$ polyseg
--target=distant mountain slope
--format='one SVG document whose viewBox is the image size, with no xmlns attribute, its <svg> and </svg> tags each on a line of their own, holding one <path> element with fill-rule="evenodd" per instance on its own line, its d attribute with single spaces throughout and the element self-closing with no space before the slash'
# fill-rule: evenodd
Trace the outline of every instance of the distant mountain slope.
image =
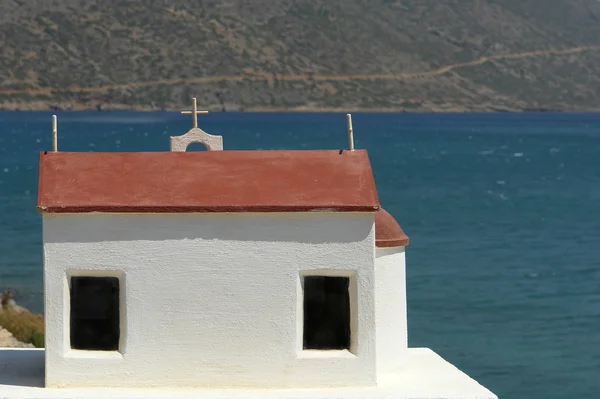
<svg viewBox="0 0 600 399">
<path fill-rule="evenodd" d="M 232 110 L 245 109 L 497 110 L 600 110 L 600 2 L 596 0 L 220 0 L 191 1 L 173 0 L 152 1 L 98 0 L 1 0 L 0 5 L 0 108 L 13 109 L 84 108 L 179 109 L 195 95 L 203 107 Z"/>
</svg>

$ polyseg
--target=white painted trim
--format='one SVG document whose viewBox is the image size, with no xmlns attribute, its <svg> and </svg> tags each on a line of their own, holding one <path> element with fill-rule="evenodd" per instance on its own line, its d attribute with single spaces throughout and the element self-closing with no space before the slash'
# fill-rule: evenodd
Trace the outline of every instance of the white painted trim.
<svg viewBox="0 0 600 399">
<path fill-rule="evenodd" d="M 101 351 L 83 350 L 79 350 L 71 349 L 66 352 L 65 357 L 66 358 L 92 359 L 123 359 L 123 355 L 118 351 Z"/>
<path fill-rule="evenodd" d="M 355 354 L 348 350 L 301 350 L 297 357 L 302 358 L 356 358 Z"/>
<path fill-rule="evenodd" d="M 64 290 L 67 296 L 63 303 L 64 312 L 62 317 L 66 322 L 64 325 L 64 357 L 79 358 L 116 359 L 122 359 L 125 352 L 126 354 L 127 337 L 126 290 L 126 283 L 125 272 L 121 270 L 116 270 L 107 268 L 91 270 L 90 269 L 67 269 L 65 275 L 65 285 Z M 71 348 L 70 337 L 70 297 L 71 277 L 113 277 L 118 278 L 119 282 L 119 346 L 117 351 L 76 350 Z"/>
</svg>

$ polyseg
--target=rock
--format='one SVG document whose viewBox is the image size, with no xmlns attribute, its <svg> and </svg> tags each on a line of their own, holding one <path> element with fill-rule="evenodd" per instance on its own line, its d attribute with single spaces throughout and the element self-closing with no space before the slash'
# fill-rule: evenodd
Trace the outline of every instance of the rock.
<svg viewBox="0 0 600 399">
<path fill-rule="evenodd" d="M 8 331 L 1 327 L 0 328 L 0 348 L 34 348 L 34 344 L 26 344 L 19 341 Z"/>
<path fill-rule="evenodd" d="M 42 315 L 34 314 L 28 310 L 16 304 L 14 300 L 15 293 L 10 290 L 5 290 L 0 296 L 0 347 L 44 347 L 44 323 Z"/>
</svg>

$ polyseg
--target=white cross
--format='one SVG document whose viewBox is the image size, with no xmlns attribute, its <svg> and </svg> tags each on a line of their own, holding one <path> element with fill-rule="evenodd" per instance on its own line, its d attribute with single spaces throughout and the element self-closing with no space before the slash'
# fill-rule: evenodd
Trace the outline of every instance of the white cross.
<svg viewBox="0 0 600 399">
<path fill-rule="evenodd" d="M 197 99 L 193 97 L 192 102 L 192 110 L 190 111 L 182 111 L 181 114 L 191 114 L 193 119 L 193 127 L 196 128 L 198 127 L 197 116 L 199 114 L 208 114 L 209 111 L 198 111 L 197 108 Z"/>
</svg>

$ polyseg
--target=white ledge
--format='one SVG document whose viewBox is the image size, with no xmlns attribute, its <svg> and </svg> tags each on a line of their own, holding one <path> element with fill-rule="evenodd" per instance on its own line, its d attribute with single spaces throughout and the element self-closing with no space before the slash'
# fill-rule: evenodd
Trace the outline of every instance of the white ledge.
<svg viewBox="0 0 600 399">
<path fill-rule="evenodd" d="M 116 398 L 190 398 L 213 399 L 254 399 L 258 398 L 275 399 L 397 399 L 498 399 L 495 395 L 429 349 L 425 348 L 408 349 L 406 362 L 401 368 L 380 378 L 379 386 L 375 387 L 301 389 L 175 389 L 159 388 L 155 389 L 83 388 L 66 388 L 58 389 L 44 388 L 44 349 L 4 349 L 0 348 L 0 397 L 9 399 Z"/>
<path fill-rule="evenodd" d="M 357 358 L 354 354 L 348 350 L 303 350 L 298 352 L 298 358 Z"/>
<path fill-rule="evenodd" d="M 115 359 L 122 360 L 123 356 L 120 352 L 116 351 L 97 351 L 75 350 L 69 350 L 65 355 L 66 358 L 75 358 L 98 359 Z"/>
</svg>

